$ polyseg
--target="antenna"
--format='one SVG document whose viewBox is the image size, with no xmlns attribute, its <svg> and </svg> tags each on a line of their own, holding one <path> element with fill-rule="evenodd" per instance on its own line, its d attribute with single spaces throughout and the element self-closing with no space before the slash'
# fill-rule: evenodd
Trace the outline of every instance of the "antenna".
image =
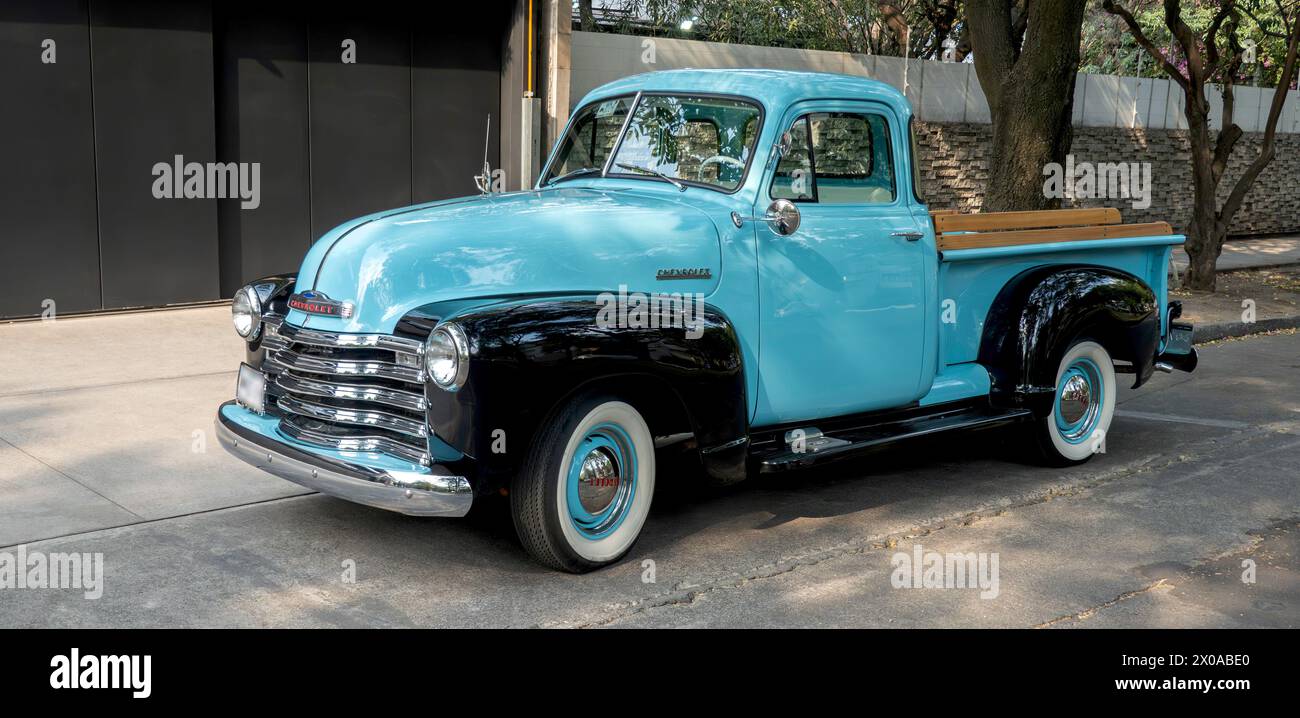
<svg viewBox="0 0 1300 718">
<path fill-rule="evenodd" d="M 481 175 L 477 175 L 473 178 L 476 186 L 482 194 L 491 194 L 491 188 L 492 172 L 488 158 L 490 143 L 490 136 L 491 116 L 489 112 L 487 116 L 487 120 L 485 132 L 484 157 Z"/>
</svg>

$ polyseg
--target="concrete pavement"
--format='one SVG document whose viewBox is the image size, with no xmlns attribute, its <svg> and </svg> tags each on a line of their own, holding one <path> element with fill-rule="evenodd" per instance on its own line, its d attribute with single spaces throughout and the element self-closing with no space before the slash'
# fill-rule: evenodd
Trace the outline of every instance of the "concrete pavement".
<svg viewBox="0 0 1300 718">
<path fill-rule="evenodd" d="M 79 591 L 0 589 L 0 626 L 1044 626 L 1300 626 L 1295 537 L 1300 509 L 1300 335 L 1250 337 L 1205 347 L 1197 374 L 1158 375 L 1140 391 L 1125 390 L 1105 452 L 1084 466 L 1058 471 L 1017 462 L 1016 437 L 1000 432 L 942 438 L 899 448 L 830 472 L 758 479 L 725 491 L 695 492 L 689 475 L 664 476 L 645 534 L 625 562 L 594 574 L 572 576 L 539 569 L 521 552 L 506 514 L 487 504 L 465 520 L 409 518 L 316 495 L 246 466 L 222 453 L 210 431 L 212 410 L 232 393 L 241 348 L 222 308 L 0 326 L 0 360 L 13 369 L 0 382 L 0 546 L 50 552 L 103 552 L 106 574 L 103 598 L 87 601 Z M 893 588 L 891 560 L 919 544 L 924 551 L 998 555 L 997 598 L 980 598 L 977 589 Z M 1239 581 L 1240 562 L 1257 561 L 1256 584 Z"/>
<path fill-rule="evenodd" d="M 243 355 L 242 346 L 230 328 L 228 307 L 212 307 L 0 325 L 0 447 L 0 546 L 301 494 L 301 489 L 255 469 L 232 463 L 215 441 L 211 426 L 214 407 L 232 395 L 234 376 Z"/>
</svg>

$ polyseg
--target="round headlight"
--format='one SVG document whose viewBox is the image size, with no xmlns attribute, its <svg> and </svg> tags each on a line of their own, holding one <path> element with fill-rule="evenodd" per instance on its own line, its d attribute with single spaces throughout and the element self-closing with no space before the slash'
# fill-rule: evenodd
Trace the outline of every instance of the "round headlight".
<svg viewBox="0 0 1300 718">
<path fill-rule="evenodd" d="M 440 388 L 450 391 L 456 391 L 463 385 L 468 373 L 468 343 L 462 329 L 454 324 L 444 324 L 435 329 L 426 341 L 424 357 L 426 376 Z"/>
<path fill-rule="evenodd" d="M 232 301 L 232 320 L 238 335 L 250 341 L 256 337 L 261 325 L 261 302 L 256 292 L 252 286 L 245 286 L 236 293 Z"/>
</svg>

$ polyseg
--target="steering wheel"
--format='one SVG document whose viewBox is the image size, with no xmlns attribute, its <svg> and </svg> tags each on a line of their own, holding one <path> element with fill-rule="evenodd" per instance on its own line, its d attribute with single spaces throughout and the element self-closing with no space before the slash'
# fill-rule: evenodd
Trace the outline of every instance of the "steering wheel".
<svg viewBox="0 0 1300 718">
<path fill-rule="evenodd" d="M 702 170 L 709 165 L 714 163 L 721 164 L 726 164 L 738 169 L 743 169 L 745 165 L 744 161 L 738 159 L 733 157 L 722 155 L 715 155 L 702 161 L 699 168 Z"/>
</svg>

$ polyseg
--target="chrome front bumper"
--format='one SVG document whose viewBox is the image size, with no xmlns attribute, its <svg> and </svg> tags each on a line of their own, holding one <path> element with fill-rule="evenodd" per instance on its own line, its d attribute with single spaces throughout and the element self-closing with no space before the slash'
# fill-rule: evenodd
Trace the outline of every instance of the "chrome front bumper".
<svg viewBox="0 0 1300 718">
<path fill-rule="evenodd" d="M 232 455 L 267 472 L 316 491 L 362 504 L 414 516 L 463 517 L 471 507 L 473 495 L 468 479 L 460 476 L 379 469 L 322 457 L 274 440 L 230 421 L 219 408 L 215 425 L 218 441 Z M 440 467 L 431 467 L 436 472 Z"/>
</svg>

